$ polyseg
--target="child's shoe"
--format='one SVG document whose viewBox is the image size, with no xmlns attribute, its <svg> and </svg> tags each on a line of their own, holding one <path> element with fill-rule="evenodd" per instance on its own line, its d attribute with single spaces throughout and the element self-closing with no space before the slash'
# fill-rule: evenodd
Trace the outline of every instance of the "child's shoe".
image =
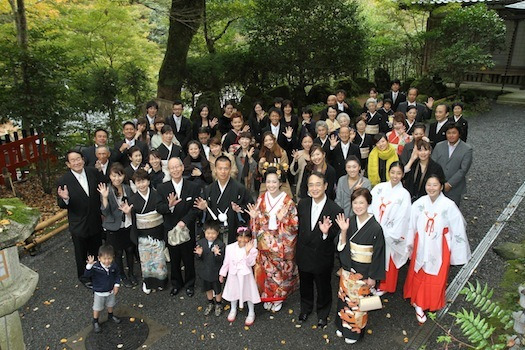
<svg viewBox="0 0 525 350">
<path fill-rule="evenodd" d="M 102 332 L 102 329 L 99 323 L 97 322 L 93 322 L 93 329 L 96 334 L 97 332 L 97 334 Z"/>
<path fill-rule="evenodd" d="M 204 314 L 206 316 L 207 316 L 212 312 L 214 308 L 214 304 L 212 303 L 208 303 L 208 304 L 205 309 Z"/>
<path fill-rule="evenodd" d="M 113 315 L 112 314 L 109 318 L 108 316 L 108 320 L 109 320 L 116 324 L 120 324 L 121 323 L 121 319 Z"/>
<path fill-rule="evenodd" d="M 237 312 L 237 310 L 232 309 L 229 313 L 227 319 L 230 323 L 234 322 L 236 318 Z"/>
<path fill-rule="evenodd" d="M 143 283 L 142 289 L 145 294 L 149 294 L 151 293 L 151 289 L 149 289 L 147 288 L 145 283 Z"/>
<path fill-rule="evenodd" d="M 248 314 L 248 315 L 245 320 L 245 326 L 249 326 L 253 325 L 253 324 L 255 320 L 255 314 Z"/>
<path fill-rule="evenodd" d="M 223 308 L 222 304 L 219 303 L 215 305 L 215 316 L 218 317 L 222 314 Z"/>
</svg>

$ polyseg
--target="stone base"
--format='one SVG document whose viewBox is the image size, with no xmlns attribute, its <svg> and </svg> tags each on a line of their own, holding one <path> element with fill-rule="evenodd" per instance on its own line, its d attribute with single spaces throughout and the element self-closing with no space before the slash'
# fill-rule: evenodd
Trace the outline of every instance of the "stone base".
<svg viewBox="0 0 525 350">
<path fill-rule="evenodd" d="M 21 350 L 25 350 L 25 345 L 23 339 L 23 335 L 21 322 L 18 310 L 16 310 L 10 314 L 0 318 L 0 349 Z"/>
<path fill-rule="evenodd" d="M 38 273 L 21 264 L 20 263 L 16 277 L 14 275 L 10 284 L 4 285 L 4 282 L 0 283 L 0 316 L 7 315 L 17 310 L 25 304 L 26 304 L 29 299 L 32 295 L 38 283 Z M 4 349 L 2 346 L 0 349 Z"/>
</svg>

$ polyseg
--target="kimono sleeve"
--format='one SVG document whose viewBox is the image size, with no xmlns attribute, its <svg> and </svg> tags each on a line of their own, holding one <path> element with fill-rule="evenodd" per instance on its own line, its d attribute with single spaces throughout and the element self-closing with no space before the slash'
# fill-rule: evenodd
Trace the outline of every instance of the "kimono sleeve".
<svg viewBox="0 0 525 350">
<path fill-rule="evenodd" d="M 418 200 L 412 204 L 410 212 L 410 218 L 409 222 L 406 236 L 405 240 L 406 244 L 406 250 L 409 255 L 411 255 L 414 247 L 415 236 L 417 231 L 417 221 L 420 213 L 419 206 L 421 205 L 421 201 Z"/>
<path fill-rule="evenodd" d="M 466 223 L 461 213 L 455 203 L 451 203 L 449 206 L 448 215 L 449 223 L 450 245 L 451 256 L 450 261 L 451 265 L 462 265 L 468 262 L 471 256 L 471 253 L 468 239 L 466 233 Z"/>
<path fill-rule="evenodd" d="M 380 225 L 378 223 L 377 228 L 377 232 L 375 232 L 375 238 L 373 246 L 373 250 L 372 261 L 369 270 L 369 278 L 377 280 L 383 280 L 385 277 L 385 243 L 384 239 L 383 232 Z"/>
</svg>

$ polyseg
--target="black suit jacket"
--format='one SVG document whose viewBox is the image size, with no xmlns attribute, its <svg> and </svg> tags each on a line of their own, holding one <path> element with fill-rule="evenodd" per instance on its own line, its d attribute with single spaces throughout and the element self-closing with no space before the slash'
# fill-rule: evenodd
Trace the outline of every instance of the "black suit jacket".
<svg viewBox="0 0 525 350">
<path fill-rule="evenodd" d="M 126 140 L 121 140 L 116 143 L 113 152 L 115 153 L 116 161 L 120 162 L 124 167 L 128 166 L 130 162 L 127 150 L 120 152 L 120 148 Z M 141 150 L 142 158 L 142 164 L 147 163 L 149 155 L 149 148 L 147 144 L 139 140 L 135 140 L 135 145 Z"/>
<path fill-rule="evenodd" d="M 322 273 L 333 268 L 335 250 L 334 239 L 340 231 L 338 226 L 335 222 L 336 215 L 344 212 L 336 203 L 328 198 L 324 207 L 319 217 L 320 221 L 325 216 L 329 217 L 333 223 L 328 233 L 328 237 L 323 241 L 323 235 L 319 227 L 318 221 L 312 231 L 311 226 L 311 218 L 312 198 L 308 197 L 300 201 L 298 205 L 298 216 L 299 222 L 298 237 L 296 249 L 296 259 L 299 270 L 316 274 Z"/>
<path fill-rule="evenodd" d="M 164 213 L 164 225 L 166 233 L 174 227 L 179 221 L 183 221 L 188 229 L 190 230 L 190 235 L 193 240 L 195 240 L 195 223 L 200 213 L 198 209 L 193 206 L 195 201 L 200 195 L 200 187 L 190 181 L 183 179 L 183 183 L 180 196 L 181 202 L 175 205 L 172 212 Z M 171 180 L 157 186 L 157 191 L 164 201 L 168 206 L 168 201 L 167 199 L 170 193 L 175 193 L 175 189 Z"/>
<path fill-rule="evenodd" d="M 432 110 L 430 109 L 425 105 L 416 102 L 417 114 L 416 118 L 416 122 L 421 122 L 430 119 L 432 112 Z M 401 112 L 405 114 L 406 114 L 408 106 L 408 101 L 407 101 L 400 103 L 396 110 L 397 112 Z"/>
<path fill-rule="evenodd" d="M 172 127 L 174 135 L 180 143 L 183 150 L 187 150 L 187 146 L 188 142 L 192 139 L 192 126 L 190 120 L 182 115 L 180 130 L 177 131 L 176 124 L 173 115 L 169 116 L 167 119 L 167 123 Z"/>
<path fill-rule="evenodd" d="M 155 149 L 158 151 L 160 155 L 162 160 L 168 160 L 175 157 L 179 157 L 182 161 L 184 159 L 185 155 L 181 147 L 175 144 L 172 145 L 171 154 L 170 152 L 166 146 L 162 143 Z"/>
<path fill-rule="evenodd" d="M 430 141 L 430 145 L 434 148 L 436 144 L 442 141 L 446 140 L 446 132 L 447 126 L 449 123 L 448 119 L 443 126 L 442 125 L 438 133 L 436 133 L 437 123 L 438 122 L 434 122 L 430 124 L 429 128 L 429 132 L 428 136 Z"/>
<path fill-rule="evenodd" d="M 103 181 L 98 171 L 90 166 L 84 168 L 86 174 L 89 190 L 89 196 L 88 196 L 71 170 L 68 171 L 57 180 L 56 185 L 57 188 L 66 185 L 69 192 L 69 200 L 67 205 L 64 200 L 57 195 L 58 204 L 60 208 L 67 209 L 68 215 L 69 230 L 71 234 L 85 238 L 93 236 L 100 235 L 102 222 L 101 219 L 101 205 L 100 196 L 97 188 L 99 183 Z"/>
<path fill-rule="evenodd" d="M 393 92 L 391 91 L 383 94 L 383 100 L 388 99 L 389 99 L 393 101 L 392 105 L 392 109 L 395 111 L 396 111 L 400 103 L 405 102 L 406 100 L 406 96 L 403 92 L 399 91 L 398 94 L 397 98 L 394 102 L 393 96 Z"/>
<path fill-rule="evenodd" d="M 292 135 L 292 139 L 288 140 L 286 136 L 284 134 L 286 126 L 282 120 L 281 119 L 279 130 L 279 134 L 277 140 L 277 142 L 281 148 L 283 148 L 287 153 L 289 155 L 294 148 L 296 143 L 296 135 L 294 132 Z M 271 132 L 271 124 L 267 125 L 262 131 L 262 135 L 267 132 Z"/>
<path fill-rule="evenodd" d="M 202 238 L 195 244 L 202 247 L 203 251 L 201 256 L 196 255 L 197 264 L 196 265 L 196 270 L 199 277 L 205 281 L 209 282 L 213 282 L 218 281 L 220 268 L 221 269 L 224 258 L 226 245 L 219 239 L 217 239 L 213 242 L 212 247 L 218 244 L 220 251 L 220 255 L 215 255 L 210 248 L 206 239 L 207 238 Z"/>
<path fill-rule="evenodd" d="M 96 147 L 95 145 L 91 145 L 82 149 L 82 154 L 84 158 L 85 164 L 85 166 L 89 166 L 94 167 L 97 160 L 95 150 L 96 152 Z M 110 155 L 109 159 L 111 162 L 115 162 L 119 161 L 119 154 L 116 152 L 110 149 L 111 154 Z M 109 145 L 108 148 L 109 150 Z"/>
<path fill-rule="evenodd" d="M 360 150 L 358 146 L 350 142 L 349 144 L 350 146 L 348 150 L 347 156 L 345 159 L 341 146 L 341 142 L 339 142 L 334 149 L 330 151 L 329 158 L 330 163 L 334 168 L 336 172 L 336 178 L 338 179 L 342 176 L 346 174 L 345 164 L 347 159 L 352 155 L 353 155 L 360 159 L 361 155 Z"/>
</svg>

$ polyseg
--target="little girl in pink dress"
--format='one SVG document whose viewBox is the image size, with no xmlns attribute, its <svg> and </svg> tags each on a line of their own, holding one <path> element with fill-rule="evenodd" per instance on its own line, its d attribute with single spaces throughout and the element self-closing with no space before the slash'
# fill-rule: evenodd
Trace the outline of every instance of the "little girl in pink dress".
<svg viewBox="0 0 525 350">
<path fill-rule="evenodd" d="M 244 324 L 248 327 L 254 323 L 255 317 L 254 304 L 261 302 L 253 271 L 258 251 L 255 247 L 251 231 L 246 227 L 239 227 L 237 230 L 237 242 L 227 245 L 225 255 L 224 261 L 219 273 L 219 279 L 222 284 L 225 278 L 228 274 L 223 293 L 223 298 L 231 302 L 231 309 L 227 318 L 229 322 L 234 322 L 237 314 L 238 302 L 242 305 L 247 302 L 249 311 Z"/>
</svg>

